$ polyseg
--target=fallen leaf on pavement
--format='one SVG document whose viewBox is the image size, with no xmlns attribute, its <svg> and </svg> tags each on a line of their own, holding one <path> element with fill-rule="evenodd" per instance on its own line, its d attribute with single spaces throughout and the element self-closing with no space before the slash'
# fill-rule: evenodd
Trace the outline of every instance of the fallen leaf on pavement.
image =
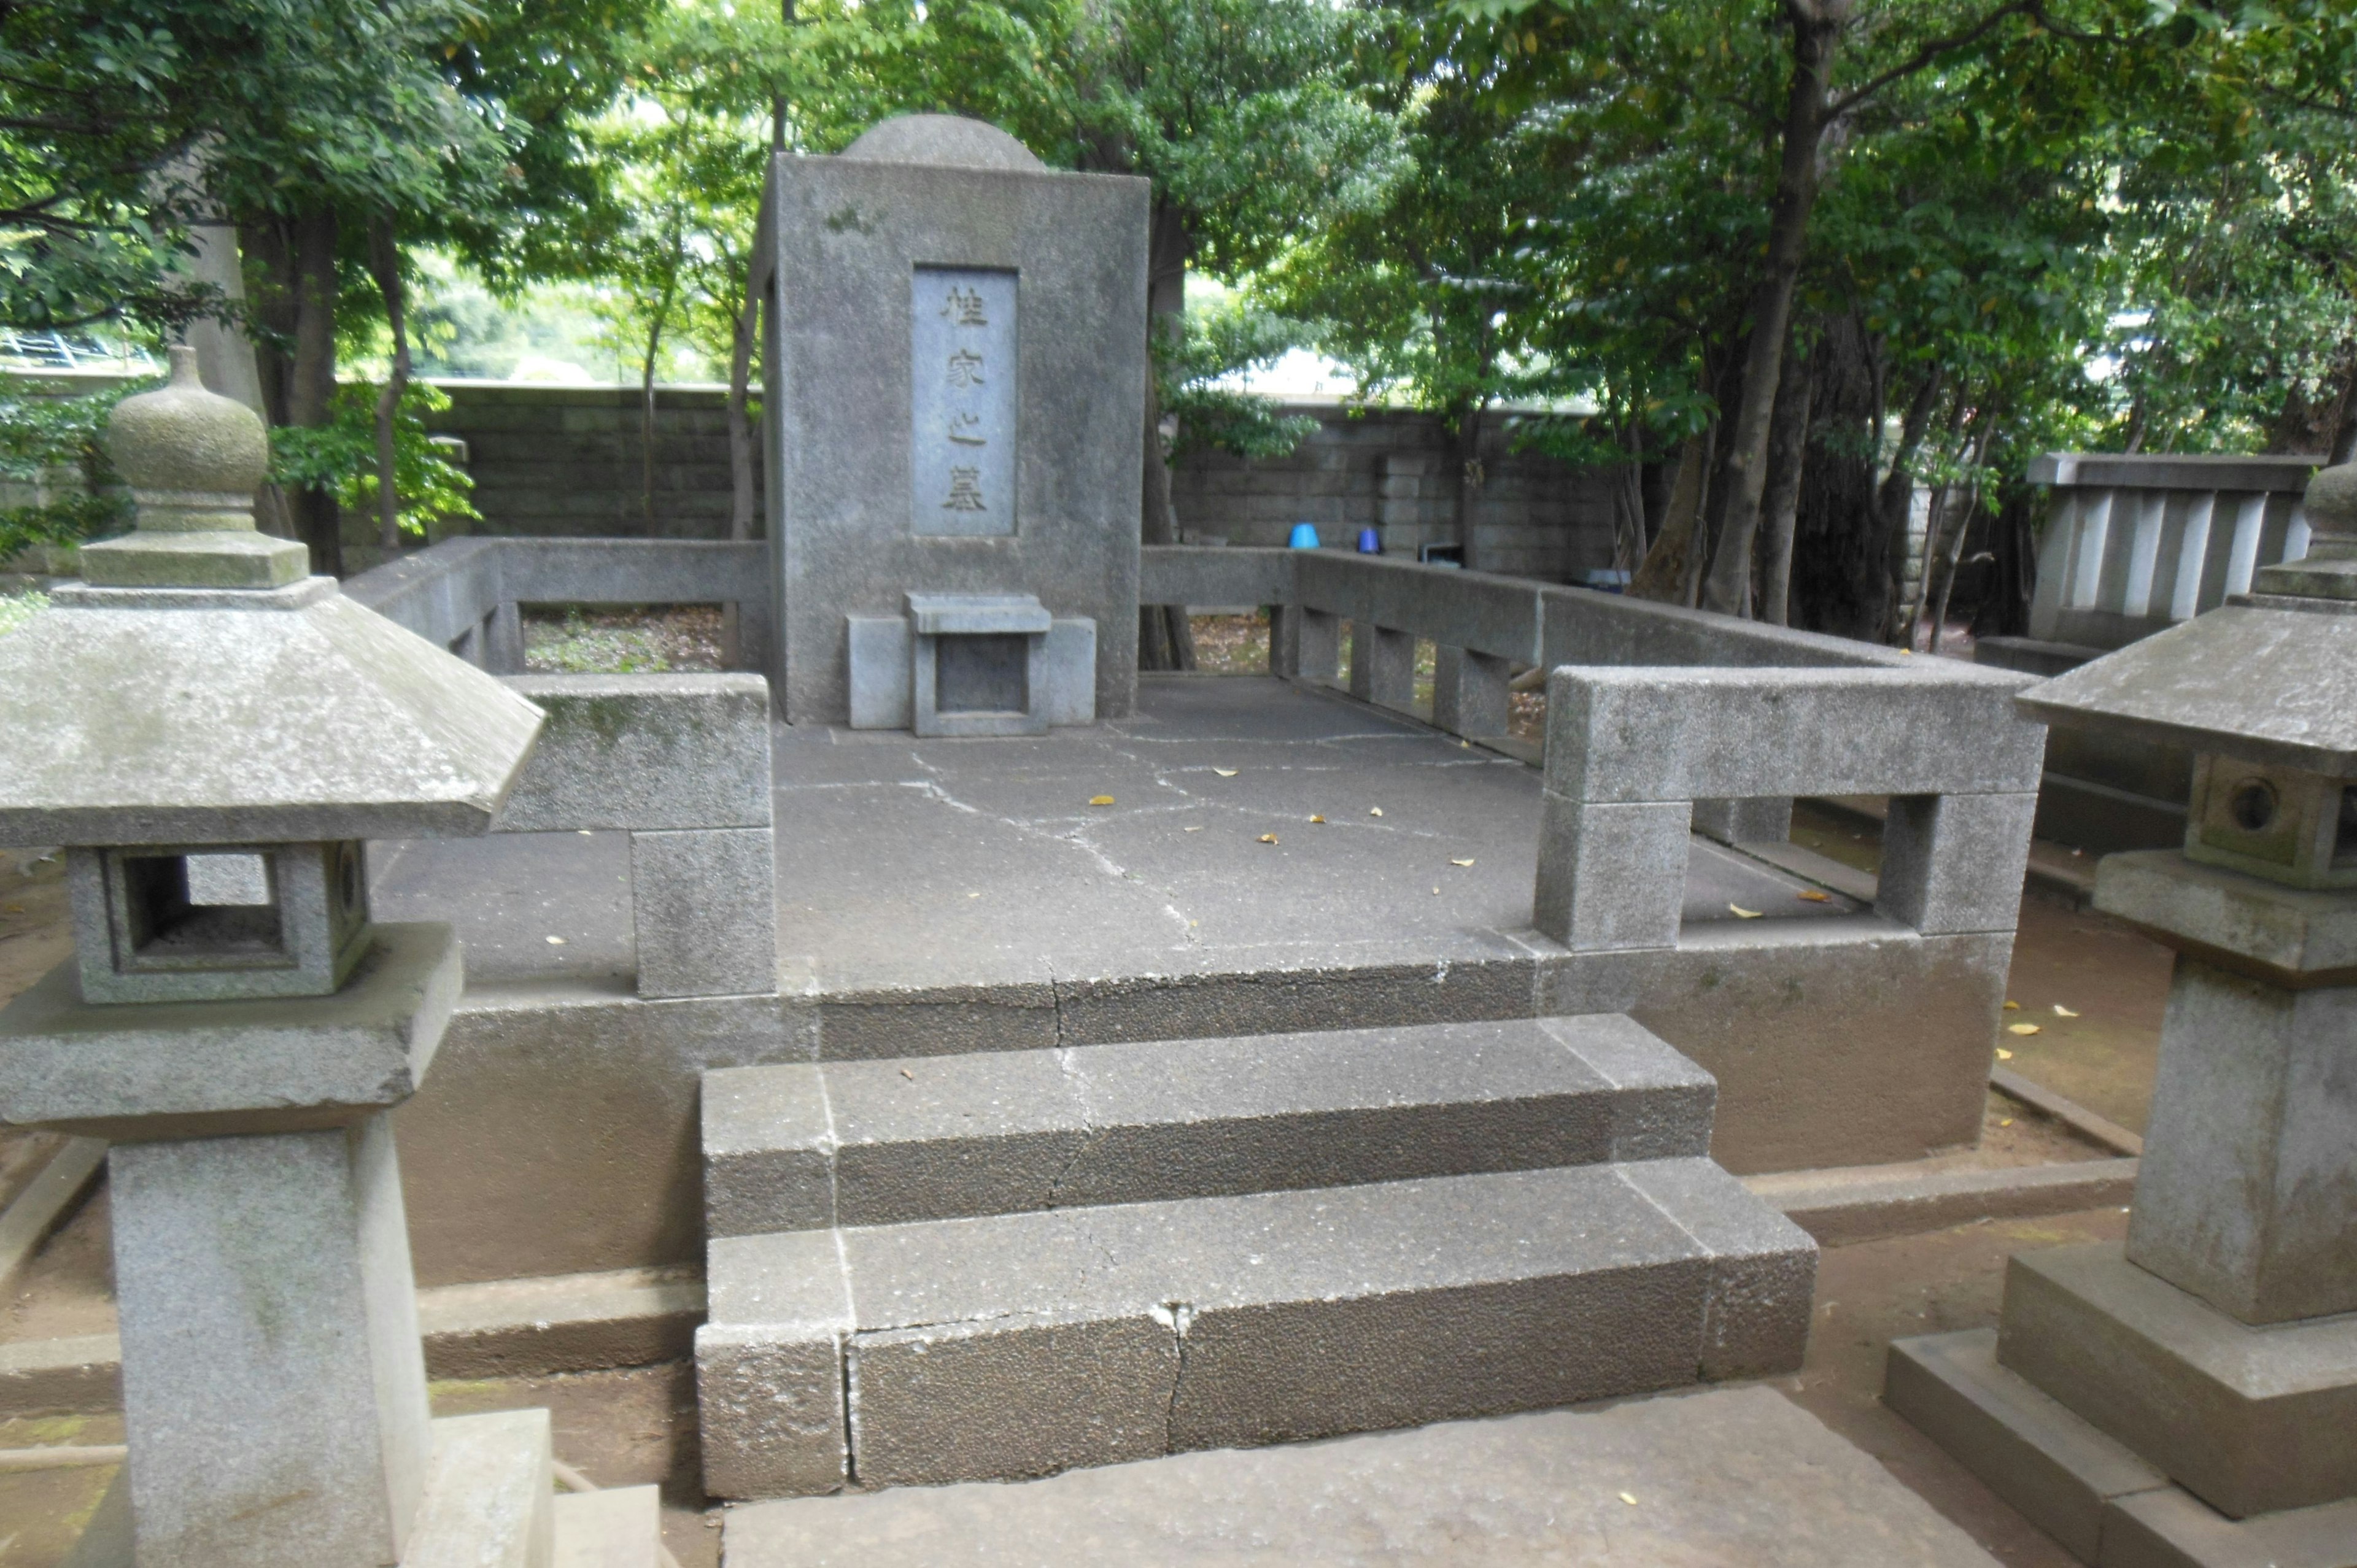
<svg viewBox="0 0 2357 1568">
<path fill-rule="evenodd" d="M 1374 807 L 1370 809 L 1368 815 L 1380 818 L 1384 814 L 1383 809 L 1379 807 Z"/>
<path fill-rule="evenodd" d="M 1631 1506 L 1636 1506 L 1638 1500 L 1631 1492 L 1621 1491 L 1618 1495 L 1624 1503 Z"/>
<path fill-rule="evenodd" d="M 1734 903 L 1730 902 L 1727 908 L 1739 918 L 1761 918 L 1761 912 L 1745 908 Z"/>
<path fill-rule="evenodd" d="M 1215 766 L 1212 770 L 1217 776 L 1224 778 L 1232 778 L 1237 776 L 1238 770 L 1230 768 L 1222 768 Z"/>
<path fill-rule="evenodd" d="M 1463 867 L 1469 867 L 1477 862 L 1472 858 L 1466 858 L 1462 859 L 1452 859 L 1450 863 L 1454 865 Z"/>
<path fill-rule="evenodd" d="M 2065 1018 L 2073 1018 L 2080 1017 L 2080 1014 L 2059 1004 L 2053 1005 L 2053 1013 L 2058 1016 Z"/>
<path fill-rule="evenodd" d="M 904 1079 L 908 1079 L 913 1081 L 913 1073 L 909 1069 L 904 1068 L 900 1069 L 900 1074 Z"/>
<path fill-rule="evenodd" d="M 2038 1035 L 2041 1032 L 2040 1026 L 2033 1024 L 2018 1023 L 2007 1026 L 2007 1032 L 2018 1036 L 2027 1036 Z"/>
<path fill-rule="evenodd" d="M 1114 796 L 1107 795 L 1100 795 L 1091 798 L 1088 803 L 1092 807 L 1109 807 L 1115 803 Z"/>
<path fill-rule="evenodd" d="M 1799 899 L 1819 903 L 1830 902 L 1830 895 L 1820 890 L 1807 889 L 1799 891 L 1796 896 Z"/>
<path fill-rule="evenodd" d="M 565 945 L 565 939 L 555 935 L 550 935 L 545 938 L 545 941 L 550 945 Z"/>
<path fill-rule="evenodd" d="M 2001 1060 L 2008 1060 L 2012 1059 L 2014 1053 L 2008 1049 L 2002 1047 L 1997 1047 L 1996 1051 L 1996 1058 Z"/>
<path fill-rule="evenodd" d="M 1323 824 L 1326 821 L 1322 814 L 1312 814 L 1308 820 L 1311 823 Z"/>
<path fill-rule="evenodd" d="M 1277 835 L 1274 833 L 1265 833 L 1259 836 L 1258 843 L 1275 845 L 1279 843 Z"/>
<path fill-rule="evenodd" d="M 2011 1011 L 2019 1010 L 2020 1004 L 2016 1001 L 2007 999 L 2003 1004 L 2003 1010 Z"/>
<path fill-rule="evenodd" d="M 1185 827 L 1182 831 L 1186 832 L 1193 832 L 1204 831 L 1204 825 L 1200 824 Z"/>
</svg>

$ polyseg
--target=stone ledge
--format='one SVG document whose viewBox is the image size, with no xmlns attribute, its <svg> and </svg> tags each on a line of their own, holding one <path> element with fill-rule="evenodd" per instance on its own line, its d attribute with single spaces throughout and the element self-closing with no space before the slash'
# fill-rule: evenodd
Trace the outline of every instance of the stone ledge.
<svg viewBox="0 0 2357 1568">
<path fill-rule="evenodd" d="M 428 1376 L 438 1379 L 533 1376 L 658 1363 L 683 1359 L 692 1351 L 694 1328 L 704 1318 L 705 1293 L 701 1276 L 684 1269 L 649 1268 L 436 1287 L 418 1291 L 418 1312 Z M 0 1343 L 0 1416 L 120 1410 L 120 1340 L 111 1334 Z"/>
</svg>

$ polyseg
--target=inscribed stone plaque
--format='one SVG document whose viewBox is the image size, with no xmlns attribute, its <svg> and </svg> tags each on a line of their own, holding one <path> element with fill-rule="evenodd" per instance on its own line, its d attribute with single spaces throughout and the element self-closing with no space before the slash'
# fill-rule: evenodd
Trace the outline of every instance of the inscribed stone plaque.
<svg viewBox="0 0 2357 1568">
<path fill-rule="evenodd" d="M 1017 378 L 1017 274 L 1011 271 L 921 266 L 913 270 L 911 325 L 911 422 L 912 532 L 918 535 L 1001 536 L 1016 533 Z"/>
</svg>

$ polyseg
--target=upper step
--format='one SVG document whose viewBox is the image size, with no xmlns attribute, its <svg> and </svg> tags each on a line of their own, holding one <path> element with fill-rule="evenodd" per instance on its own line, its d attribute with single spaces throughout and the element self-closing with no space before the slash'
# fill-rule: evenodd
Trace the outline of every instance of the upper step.
<svg viewBox="0 0 2357 1568">
<path fill-rule="evenodd" d="M 714 1238 L 1559 1166 L 1706 1154 L 1717 1092 L 1711 1076 L 1622 1015 L 1599 1015 L 722 1069 L 703 1076 L 707 1234 Z"/>
<path fill-rule="evenodd" d="M 709 1250 L 710 1319 L 696 1336 L 706 1487 L 736 1498 L 1016 1477 L 1196 1448 L 1269 1443 L 1553 1405 L 1796 1368 L 1805 1344 L 1816 1248 L 1808 1237 L 1707 1160 L 1690 1157 L 715 1240 Z"/>
</svg>

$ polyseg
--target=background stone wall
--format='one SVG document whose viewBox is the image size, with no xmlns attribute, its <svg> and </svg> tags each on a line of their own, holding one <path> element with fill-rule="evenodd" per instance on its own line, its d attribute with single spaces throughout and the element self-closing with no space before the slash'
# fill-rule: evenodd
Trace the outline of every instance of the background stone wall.
<svg viewBox="0 0 2357 1568">
<path fill-rule="evenodd" d="M 726 538 L 730 503 L 725 393 L 710 387 L 659 387 L 657 396 L 654 524 L 645 522 L 640 499 L 639 396 L 635 389 L 440 381 L 453 405 L 432 422 L 436 430 L 464 439 L 487 533 L 543 536 Z M 1381 528 L 1387 551 L 1413 555 L 1418 544 L 1454 541 L 1453 499 L 1444 432 L 1433 416 L 1381 410 L 1351 417 L 1335 404 L 1299 404 L 1321 427 L 1287 458 L 1251 462 L 1222 452 L 1189 453 L 1174 472 L 1173 502 L 1184 537 L 1248 545 L 1283 545 L 1294 521 L 1315 522 L 1327 544 L 1348 546 L 1363 525 Z M 1510 453 L 1507 434 L 1495 429 L 1484 445 L 1485 482 L 1474 510 L 1478 564 L 1559 582 L 1611 564 L 1611 507 L 1606 477 L 1540 456 Z"/>
</svg>

